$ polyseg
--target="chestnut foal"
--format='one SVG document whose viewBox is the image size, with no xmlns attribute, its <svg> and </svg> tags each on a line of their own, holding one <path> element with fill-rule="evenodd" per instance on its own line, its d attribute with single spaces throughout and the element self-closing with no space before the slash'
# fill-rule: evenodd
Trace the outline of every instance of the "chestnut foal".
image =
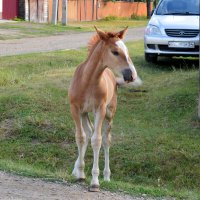
<svg viewBox="0 0 200 200">
<path fill-rule="evenodd" d="M 90 191 L 99 191 L 99 182 L 98 178 L 99 174 L 99 154 L 102 142 L 103 144 L 105 158 L 104 179 L 106 181 L 110 181 L 109 150 L 111 139 L 110 131 L 113 118 L 116 110 L 117 102 L 117 83 L 114 74 L 110 69 L 117 70 L 122 73 L 125 82 L 133 82 L 137 77 L 137 72 L 129 56 L 127 48 L 121 39 L 124 37 L 127 28 L 117 33 L 109 32 L 103 32 L 95 27 L 97 33 L 91 40 L 89 44 L 89 54 L 85 62 L 84 62 L 78 66 L 74 74 L 68 93 L 69 97 L 71 113 L 76 125 L 76 133 L 75 135 L 78 148 L 78 157 L 75 163 L 74 169 L 72 173 L 78 180 L 83 180 L 85 177 L 84 169 L 85 165 L 84 158 L 88 143 L 89 138 L 91 137 L 91 143 L 93 151 L 93 160 L 92 177 Z M 88 112 L 93 112 L 94 116 L 94 128 L 88 117 Z M 105 131 L 103 135 L 103 141 L 102 138 L 101 130 L 104 123 Z"/>
</svg>

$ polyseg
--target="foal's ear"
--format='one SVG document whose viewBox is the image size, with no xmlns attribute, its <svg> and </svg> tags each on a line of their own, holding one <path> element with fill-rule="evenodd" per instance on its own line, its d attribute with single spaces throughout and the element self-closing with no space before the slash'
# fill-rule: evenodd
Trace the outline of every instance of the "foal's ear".
<svg viewBox="0 0 200 200">
<path fill-rule="evenodd" d="M 128 25 L 125 29 L 117 33 L 116 36 L 121 39 L 123 39 L 127 31 L 128 27 Z"/>
<path fill-rule="evenodd" d="M 108 35 L 103 31 L 99 29 L 95 26 L 93 27 L 95 28 L 98 35 L 99 35 L 100 39 L 105 40 L 109 39 L 108 38 Z"/>
</svg>

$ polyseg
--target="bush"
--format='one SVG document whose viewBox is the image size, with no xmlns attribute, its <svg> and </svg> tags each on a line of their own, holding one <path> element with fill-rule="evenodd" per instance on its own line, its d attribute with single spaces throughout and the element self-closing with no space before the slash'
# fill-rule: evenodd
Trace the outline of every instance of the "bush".
<svg viewBox="0 0 200 200">
<path fill-rule="evenodd" d="M 132 14 L 131 17 L 131 19 L 138 20 L 142 20 L 146 19 L 146 16 L 138 16 L 134 14 Z"/>
<path fill-rule="evenodd" d="M 109 21 L 116 20 L 120 18 L 116 16 L 108 16 L 106 17 L 102 20 Z"/>
</svg>

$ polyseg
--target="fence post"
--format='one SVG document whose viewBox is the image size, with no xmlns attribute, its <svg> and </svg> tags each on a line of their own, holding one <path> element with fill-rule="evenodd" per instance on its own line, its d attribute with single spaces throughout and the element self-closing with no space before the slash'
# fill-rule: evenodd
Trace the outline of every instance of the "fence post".
<svg viewBox="0 0 200 200">
<path fill-rule="evenodd" d="M 29 1 L 27 0 L 25 0 L 25 21 L 29 21 L 30 19 L 30 14 L 29 5 Z"/>
<path fill-rule="evenodd" d="M 68 0 L 62 0 L 62 25 L 66 25 L 67 23 L 68 14 L 67 9 L 68 11 Z"/>
<path fill-rule="evenodd" d="M 56 25 L 57 24 L 57 20 L 58 6 L 58 0 L 53 0 L 52 11 L 52 24 Z"/>
<path fill-rule="evenodd" d="M 44 0 L 44 21 L 45 23 L 48 22 L 48 0 Z"/>
</svg>

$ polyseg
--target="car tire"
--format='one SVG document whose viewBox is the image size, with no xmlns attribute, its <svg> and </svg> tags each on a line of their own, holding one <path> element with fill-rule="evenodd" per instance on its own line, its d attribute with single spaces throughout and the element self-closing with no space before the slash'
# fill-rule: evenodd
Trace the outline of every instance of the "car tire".
<svg viewBox="0 0 200 200">
<path fill-rule="evenodd" d="M 157 61 L 158 55 L 157 54 L 149 53 L 145 53 L 145 60 L 148 62 L 152 63 L 156 63 Z"/>
</svg>

